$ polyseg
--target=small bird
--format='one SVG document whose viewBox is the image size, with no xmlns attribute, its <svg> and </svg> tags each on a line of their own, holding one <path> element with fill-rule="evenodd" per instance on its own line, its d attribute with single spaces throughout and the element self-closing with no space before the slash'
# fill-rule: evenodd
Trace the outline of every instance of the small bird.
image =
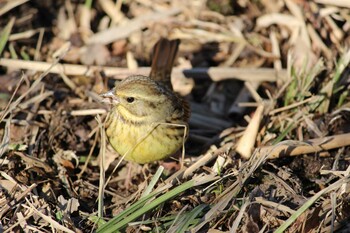
<svg viewBox="0 0 350 233">
<path fill-rule="evenodd" d="M 140 75 L 132 75 L 117 83 L 114 88 L 101 96 L 110 99 L 113 106 L 107 117 L 106 124 L 106 134 L 110 143 L 114 149 L 116 151 L 127 160 L 142 164 L 163 159 L 174 154 L 180 150 L 184 144 L 188 134 L 188 122 L 190 114 L 188 102 L 173 91 L 170 78 L 171 72 L 180 41 L 161 38 L 154 46 L 151 71 L 149 77 Z"/>
</svg>

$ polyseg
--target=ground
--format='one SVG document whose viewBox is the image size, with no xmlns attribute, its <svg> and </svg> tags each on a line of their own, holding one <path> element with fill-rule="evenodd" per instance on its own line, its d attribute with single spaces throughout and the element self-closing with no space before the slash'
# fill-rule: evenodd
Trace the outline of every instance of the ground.
<svg viewBox="0 0 350 233">
<path fill-rule="evenodd" d="M 349 194 L 350 153 L 349 72 L 350 53 L 349 6 L 346 2 L 289 0 L 233 1 L 218 0 L 182 1 L 147 0 L 123 1 L 100 0 L 96 1 L 44 1 L 9 0 L 0 2 L 0 137 L 0 226 L 4 232 L 40 231 L 79 232 L 134 232 L 138 231 L 167 232 L 346 232 L 350 217 Z M 114 87 L 115 81 L 133 74 L 149 75 L 153 45 L 162 37 L 182 40 L 172 75 L 173 89 L 190 102 L 191 114 L 189 125 L 190 134 L 185 146 L 185 159 L 181 167 L 179 154 L 165 160 L 143 165 L 122 161 L 105 139 L 103 123 L 110 108 L 98 95 Z"/>
</svg>

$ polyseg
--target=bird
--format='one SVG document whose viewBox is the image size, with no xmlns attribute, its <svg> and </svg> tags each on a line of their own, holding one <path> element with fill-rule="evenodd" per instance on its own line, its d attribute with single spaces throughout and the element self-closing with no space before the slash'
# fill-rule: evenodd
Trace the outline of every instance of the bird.
<svg viewBox="0 0 350 233">
<path fill-rule="evenodd" d="M 169 40 L 165 38 L 161 38 L 154 46 L 150 76 L 136 75 L 132 75 L 115 84 L 115 87 L 109 91 L 101 95 L 104 99 L 108 99 L 112 106 L 105 123 L 106 135 L 110 144 L 116 152 L 126 160 L 142 164 L 144 164 L 164 159 L 175 154 L 183 148 L 188 135 L 188 123 L 190 115 L 190 110 L 188 102 L 178 94 L 173 91 L 171 83 L 171 72 L 177 53 L 180 42 L 180 40 Z"/>
</svg>

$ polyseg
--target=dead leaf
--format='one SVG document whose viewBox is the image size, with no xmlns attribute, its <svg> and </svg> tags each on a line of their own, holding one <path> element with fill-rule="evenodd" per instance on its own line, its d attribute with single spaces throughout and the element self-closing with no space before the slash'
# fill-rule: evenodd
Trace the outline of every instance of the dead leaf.
<svg viewBox="0 0 350 233">
<path fill-rule="evenodd" d="M 94 65 L 92 64 L 101 65 L 106 65 L 110 60 L 111 59 L 109 51 L 106 46 L 105 46 L 101 44 L 90 44 L 85 47 L 81 48 L 80 53 L 80 60 L 83 64 L 88 65 Z"/>
<path fill-rule="evenodd" d="M 80 205 L 78 199 L 74 198 L 70 198 L 69 200 L 66 200 L 61 194 L 58 198 L 58 200 L 61 205 L 61 209 L 64 213 L 69 214 L 74 213 L 72 212 L 78 211 L 78 209 Z"/>
</svg>

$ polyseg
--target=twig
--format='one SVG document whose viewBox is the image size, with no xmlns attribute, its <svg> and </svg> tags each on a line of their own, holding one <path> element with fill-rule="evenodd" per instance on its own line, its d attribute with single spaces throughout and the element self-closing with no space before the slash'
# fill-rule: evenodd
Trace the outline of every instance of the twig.
<svg viewBox="0 0 350 233">
<path fill-rule="evenodd" d="M 272 82 L 276 81 L 278 76 L 284 80 L 287 78 L 287 73 L 284 69 L 277 73 L 274 69 L 268 68 L 241 68 L 219 67 L 212 67 L 210 68 L 194 68 L 190 69 L 174 68 L 172 73 L 172 77 L 177 78 L 183 77 L 204 78 L 209 78 L 215 81 L 221 81 L 227 79 L 236 79 L 244 81 L 259 82 L 266 82 L 264 81 Z M 118 76 L 115 78 L 122 79 L 133 74 L 148 75 L 150 71 L 150 67 L 143 67 L 133 70 L 126 68 L 112 67 L 90 66 L 67 64 L 58 64 L 52 67 L 52 63 L 33 61 L 27 61 L 21 60 L 0 58 L 0 66 L 10 67 L 16 69 L 25 69 L 39 71 L 46 71 L 53 73 L 60 73 L 62 72 L 67 75 L 79 75 L 94 76 L 95 72 L 98 71 L 103 70 L 107 76 Z M 52 68 L 48 71 L 49 67 Z"/>
<path fill-rule="evenodd" d="M 302 142 L 289 141 L 280 143 L 274 146 L 266 146 L 258 149 L 258 155 L 269 154 L 269 159 L 273 159 L 278 158 L 285 156 L 295 156 L 304 154 L 308 154 L 333 149 L 350 145 L 350 133 L 346 133 L 348 134 L 343 134 L 314 139 Z"/>
<path fill-rule="evenodd" d="M 264 105 L 262 104 L 257 108 L 251 121 L 247 127 L 245 131 L 243 136 L 240 139 L 237 144 L 236 150 L 243 158 L 248 159 L 251 157 L 258 132 L 261 120 L 262 120 L 263 113 L 264 109 Z"/>
<path fill-rule="evenodd" d="M 5 108 L 1 113 L 2 113 L 0 118 L 0 122 L 2 122 L 8 112 L 7 111 L 12 102 L 14 97 L 18 91 L 19 88 L 24 79 L 25 76 L 22 74 L 21 78 L 17 84 L 15 89 L 8 103 Z"/>
<path fill-rule="evenodd" d="M 322 4 L 335 5 L 333 6 L 343 7 L 350 8 L 350 3 L 349 1 L 339 0 L 315 0 L 315 2 Z"/>
<path fill-rule="evenodd" d="M 14 8 L 28 1 L 29 0 L 16 0 L 18 1 L 14 0 L 16 1 L 8 1 L 5 5 L 0 8 L 0 16 L 4 14 Z"/>
<path fill-rule="evenodd" d="M 41 84 L 42 79 L 49 73 L 51 72 L 51 69 L 56 68 L 54 67 L 60 63 L 58 63 L 60 58 L 59 56 L 53 63 L 47 63 L 47 65 L 43 71 L 44 71 L 39 77 L 39 78 L 34 81 L 34 82 L 27 91 L 24 92 L 21 96 L 17 98 L 15 102 L 11 103 L 6 111 L 3 111 L 3 116 L 2 114 L 1 119 L 4 119 L 7 115 L 10 112 L 18 106 L 24 98 L 28 96 L 28 94 L 32 92 L 39 84 Z M 1 58 L 0 62 L 0 64 L 2 60 Z M 63 55 L 64 54 L 60 55 L 63 56 Z"/>
<path fill-rule="evenodd" d="M 222 147 L 218 149 L 211 150 L 209 151 L 204 155 L 196 162 L 186 169 L 183 175 L 184 178 L 186 178 L 193 174 L 196 170 L 202 166 L 206 165 L 209 162 L 216 158 L 218 155 L 226 153 L 229 149 L 233 147 L 233 143 L 227 143 Z"/>
<path fill-rule="evenodd" d="M 99 136 L 98 131 L 97 131 L 95 135 L 95 139 L 94 139 L 92 147 L 91 147 L 87 158 L 82 168 L 80 173 L 77 175 L 78 179 L 79 180 L 80 180 L 82 175 L 83 175 L 87 168 L 90 161 L 92 155 L 97 143 L 98 137 Z"/>
<path fill-rule="evenodd" d="M 108 112 L 104 109 L 86 109 L 82 110 L 75 110 L 68 112 L 66 112 L 73 116 L 81 116 L 92 115 L 105 114 Z M 64 111 L 63 113 L 65 113 Z"/>
<path fill-rule="evenodd" d="M 181 9 L 177 8 L 173 8 L 166 11 L 158 12 L 154 12 L 135 18 L 131 20 L 125 25 L 121 26 L 113 27 L 101 32 L 94 34 L 88 41 L 89 44 L 97 43 L 104 44 L 108 44 L 118 40 L 123 39 L 127 37 L 132 33 L 143 28 L 151 21 L 158 21 L 162 19 L 170 16 L 175 15 L 181 12 Z"/>
<path fill-rule="evenodd" d="M 24 207 L 28 208 L 30 210 L 34 210 L 36 214 L 38 214 L 42 219 L 51 224 L 51 226 L 60 231 L 69 233 L 73 233 L 75 232 L 66 227 L 62 225 L 53 219 L 49 216 L 46 215 L 40 211 L 36 208 L 35 207 L 27 198 L 25 198 L 27 203 L 28 203 L 29 207 L 23 206 Z"/>
<path fill-rule="evenodd" d="M 103 218 L 103 211 L 104 201 L 105 191 L 104 193 L 105 187 L 105 174 L 106 168 L 104 167 L 105 163 L 106 149 L 106 142 L 104 126 L 101 120 L 100 115 L 96 115 L 96 121 L 98 122 L 100 133 L 101 140 L 100 155 L 100 165 L 99 163 L 100 169 L 99 189 L 98 198 L 98 216 L 99 218 Z"/>
<path fill-rule="evenodd" d="M 302 101 L 291 104 L 290 105 L 275 109 L 269 112 L 269 115 L 276 115 L 274 114 L 278 113 L 295 108 L 306 103 L 311 102 L 316 100 L 318 98 L 315 96 L 313 96 L 309 98 Z"/>
<path fill-rule="evenodd" d="M 20 201 L 26 197 L 37 185 L 37 184 L 33 183 L 35 184 L 33 184 L 21 193 L 14 198 L 11 202 L 7 202 L 6 205 L 3 206 L 0 211 L 0 219 L 2 219 L 2 218 L 7 211 L 14 206 Z"/>
</svg>

